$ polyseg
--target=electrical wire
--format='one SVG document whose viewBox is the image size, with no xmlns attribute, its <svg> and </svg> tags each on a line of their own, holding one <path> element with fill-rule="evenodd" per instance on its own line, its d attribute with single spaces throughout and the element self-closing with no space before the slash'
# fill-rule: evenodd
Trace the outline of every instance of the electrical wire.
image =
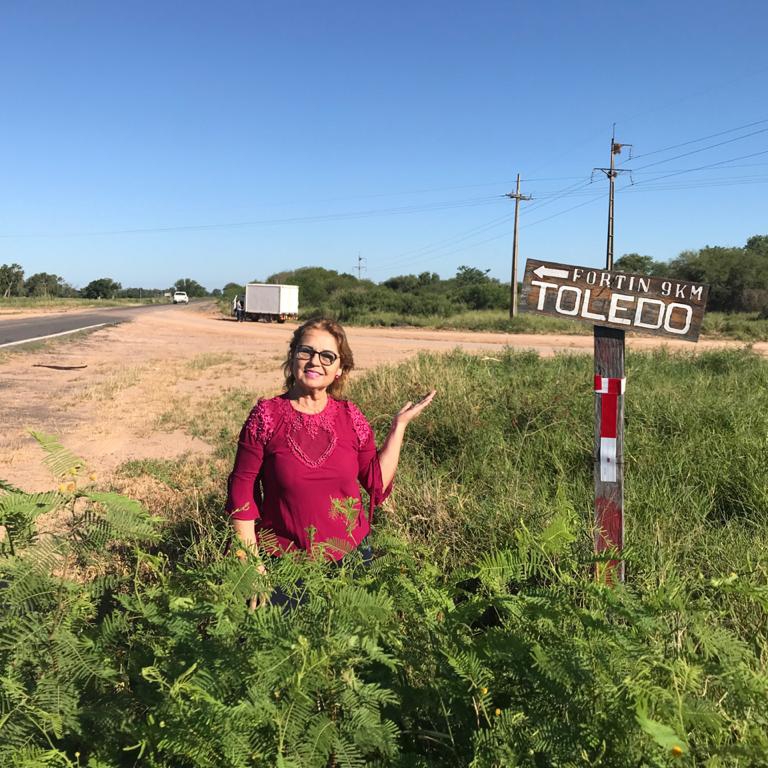
<svg viewBox="0 0 768 768">
<path fill-rule="evenodd" d="M 630 186 L 639 186 L 651 183 L 659 180 L 697 171 L 710 169 L 716 167 L 724 165 L 728 163 L 768 154 L 768 150 L 764 150 L 758 152 L 752 153 L 697 167 L 669 173 L 654 177 L 650 179 L 642 180 L 634 184 L 626 185 L 623 188 Z"/>
<path fill-rule="evenodd" d="M 677 155 L 673 157 L 647 164 L 636 169 L 632 169 L 633 172 L 642 170 L 695 154 L 748 138 L 763 133 L 768 132 L 768 128 L 765 128 L 737 137 L 720 142 L 688 152 Z"/>
<path fill-rule="evenodd" d="M 741 130 L 763 124 L 768 122 L 768 119 L 763 119 L 712 134 L 659 149 L 633 156 L 621 162 L 621 164 L 634 160 L 668 151 L 703 141 L 713 138 L 731 133 L 737 130 Z"/>
<path fill-rule="evenodd" d="M 285 224 L 316 223 L 335 221 L 340 221 L 379 216 L 398 215 L 446 210 L 460 208 L 483 206 L 502 203 L 502 196 L 495 195 L 486 197 L 426 204 L 379 209 L 372 209 L 331 214 L 292 217 L 209 224 L 132 228 L 110 230 L 56 233 L 11 235 L 6 233 L 0 234 L 0 238 L 5 239 L 28 237 L 75 237 L 163 233 L 189 231 L 203 231 L 242 228 L 257 226 Z"/>
</svg>

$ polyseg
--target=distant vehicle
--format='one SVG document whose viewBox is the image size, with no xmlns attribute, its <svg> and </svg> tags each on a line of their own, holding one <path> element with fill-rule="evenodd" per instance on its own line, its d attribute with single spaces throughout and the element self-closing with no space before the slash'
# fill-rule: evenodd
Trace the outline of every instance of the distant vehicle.
<svg viewBox="0 0 768 768">
<path fill-rule="evenodd" d="M 276 321 L 282 323 L 289 319 L 296 319 L 298 315 L 298 302 L 299 286 L 292 285 L 249 283 L 245 287 L 245 298 L 244 305 L 245 319 L 252 320 Z"/>
<path fill-rule="evenodd" d="M 172 303 L 175 304 L 183 303 L 188 304 L 189 300 L 187 293 L 183 291 L 175 291 L 172 298 Z"/>
</svg>

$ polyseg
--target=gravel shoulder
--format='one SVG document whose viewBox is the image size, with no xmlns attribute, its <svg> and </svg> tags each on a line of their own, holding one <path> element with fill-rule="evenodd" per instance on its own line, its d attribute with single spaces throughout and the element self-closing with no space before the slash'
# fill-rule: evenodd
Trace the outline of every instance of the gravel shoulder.
<svg viewBox="0 0 768 768">
<path fill-rule="evenodd" d="M 134 459 L 167 459 L 187 454 L 208 455 L 212 448 L 184 423 L 184 417 L 234 387 L 252 390 L 255 397 L 278 393 L 282 380 L 280 369 L 295 324 L 236 323 L 220 316 L 214 305 L 202 303 L 161 313 L 137 313 L 132 321 L 64 341 L 0 356 L 0 407 L 4 427 L 0 436 L 0 477 L 27 490 L 47 490 L 54 482 L 42 463 L 42 452 L 29 434 L 30 429 L 56 434 L 66 447 L 85 458 L 100 480 L 106 480 L 124 462 Z M 592 353 L 592 336 L 554 336 L 424 330 L 413 328 L 349 328 L 348 333 L 356 361 L 356 376 L 380 364 L 397 364 L 422 351 L 442 352 L 458 348 L 491 355 L 507 346 L 535 351 L 544 356 L 566 353 Z M 694 345 L 683 342 L 664 343 L 669 349 L 696 350 L 744 346 L 742 342 L 705 340 Z M 628 348 L 642 350 L 663 346 L 654 336 L 629 338 Z M 768 355 L 768 342 L 752 346 L 759 354 Z"/>
</svg>

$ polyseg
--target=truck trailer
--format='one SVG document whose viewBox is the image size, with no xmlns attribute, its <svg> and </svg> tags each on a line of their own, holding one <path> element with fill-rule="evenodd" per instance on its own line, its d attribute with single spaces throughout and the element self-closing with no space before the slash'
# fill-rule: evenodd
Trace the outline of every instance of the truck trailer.
<svg viewBox="0 0 768 768">
<path fill-rule="evenodd" d="M 298 302 L 299 286 L 293 285 L 250 283 L 245 286 L 244 314 L 246 320 L 263 320 L 267 322 L 275 321 L 282 323 L 289 319 L 296 319 L 298 315 Z"/>
</svg>

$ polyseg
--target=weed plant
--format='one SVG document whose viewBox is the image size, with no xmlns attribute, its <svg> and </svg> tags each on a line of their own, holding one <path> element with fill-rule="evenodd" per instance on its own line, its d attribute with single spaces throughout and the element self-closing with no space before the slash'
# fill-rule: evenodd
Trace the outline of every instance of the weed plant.
<svg viewBox="0 0 768 768">
<path fill-rule="evenodd" d="M 283 558 L 260 575 L 250 555 L 225 541 L 223 460 L 248 409 L 246 394 L 230 392 L 231 406 L 213 420 L 205 438 L 218 443 L 220 457 L 193 470 L 180 462 L 132 464 L 125 472 L 153 474 L 197 499 L 176 515 L 89 486 L 83 464 L 53 440 L 39 436 L 59 485 L 56 492 L 35 495 L 1 484 L 0 511 L 5 532 L 0 557 L 0 766 L 116 767 L 277 766 L 505 767 L 510 766 L 758 766 L 768 763 L 767 531 L 768 367 L 763 359 L 744 351 L 686 355 L 631 355 L 627 362 L 627 585 L 608 588 L 594 582 L 591 550 L 593 399 L 589 357 L 543 359 L 531 354 L 422 356 L 404 365 L 378 369 L 356 383 L 351 394 L 382 437 L 395 407 L 435 386 L 440 394 L 426 414 L 411 425 L 393 497 L 374 519 L 376 559 L 368 569 L 353 556 L 340 568 L 307 557 Z M 290 612 L 276 606 L 248 610 L 249 597 L 277 586 L 300 603 Z M 56 508 L 65 523 L 57 536 L 36 537 L 34 519 Z"/>
</svg>

